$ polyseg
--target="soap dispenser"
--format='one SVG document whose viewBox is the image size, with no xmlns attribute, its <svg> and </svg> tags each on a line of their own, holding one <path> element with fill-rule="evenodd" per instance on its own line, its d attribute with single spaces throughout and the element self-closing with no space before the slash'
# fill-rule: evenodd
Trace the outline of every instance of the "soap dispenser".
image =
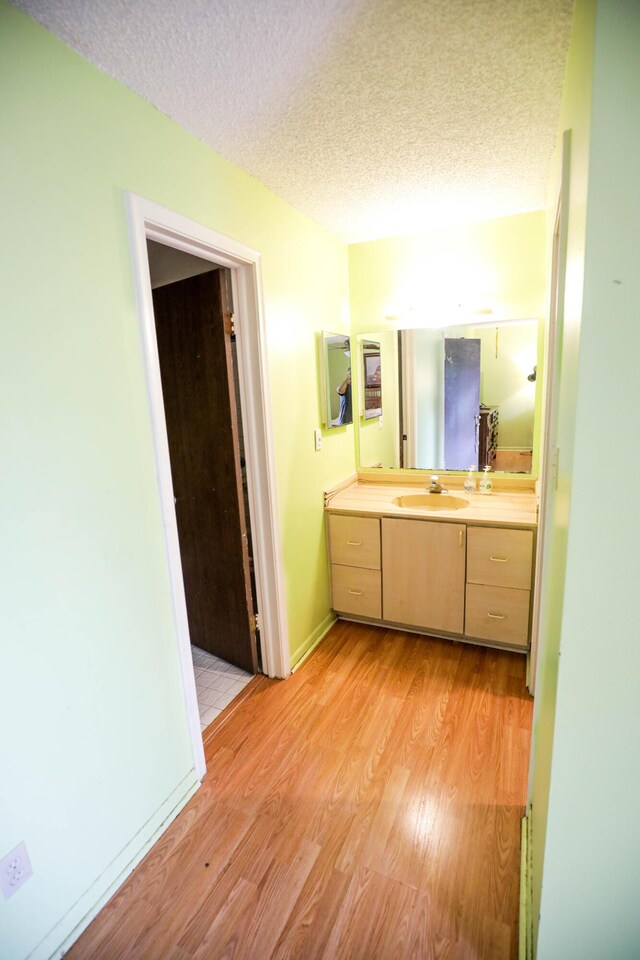
<svg viewBox="0 0 640 960">
<path fill-rule="evenodd" d="M 482 494 L 491 494 L 492 490 L 492 480 L 489 472 L 491 468 L 488 464 L 483 468 L 484 472 L 479 485 L 479 492 Z"/>
<path fill-rule="evenodd" d="M 465 479 L 463 487 L 465 492 L 470 493 L 474 493 L 476 489 L 476 481 L 473 472 L 474 468 L 471 464 L 467 477 Z"/>
</svg>

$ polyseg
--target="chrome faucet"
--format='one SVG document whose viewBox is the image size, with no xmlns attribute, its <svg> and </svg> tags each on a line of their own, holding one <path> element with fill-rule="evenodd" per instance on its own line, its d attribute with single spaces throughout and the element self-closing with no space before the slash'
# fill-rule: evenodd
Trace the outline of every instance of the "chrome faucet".
<svg viewBox="0 0 640 960">
<path fill-rule="evenodd" d="M 435 475 L 431 477 L 431 481 L 429 486 L 427 489 L 430 494 L 439 494 L 448 492 L 442 487 L 439 481 L 439 477 Z"/>
</svg>

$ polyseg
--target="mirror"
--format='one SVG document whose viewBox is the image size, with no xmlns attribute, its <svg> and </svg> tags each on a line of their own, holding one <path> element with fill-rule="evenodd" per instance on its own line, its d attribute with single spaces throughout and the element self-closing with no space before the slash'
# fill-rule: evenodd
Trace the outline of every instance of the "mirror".
<svg viewBox="0 0 640 960">
<path fill-rule="evenodd" d="M 528 319 L 490 324 L 463 325 L 445 328 L 412 329 L 358 336 L 362 349 L 375 338 L 381 349 L 381 363 L 385 370 L 385 431 L 373 433 L 366 422 L 359 421 L 359 467 L 384 466 L 456 471 L 481 470 L 486 464 L 494 471 L 530 474 L 537 463 L 536 399 L 539 391 L 542 351 L 537 320 Z"/>
<path fill-rule="evenodd" d="M 352 407 L 351 356 L 350 338 L 342 334 L 322 332 L 324 376 L 324 413 L 325 425 L 328 429 L 353 423 Z"/>
<path fill-rule="evenodd" d="M 363 394 L 364 404 L 363 413 L 364 419 L 372 419 L 382 416 L 382 378 L 381 355 L 381 345 L 379 341 L 365 340 L 360 341 L 363 369 Z"/>
</svg>

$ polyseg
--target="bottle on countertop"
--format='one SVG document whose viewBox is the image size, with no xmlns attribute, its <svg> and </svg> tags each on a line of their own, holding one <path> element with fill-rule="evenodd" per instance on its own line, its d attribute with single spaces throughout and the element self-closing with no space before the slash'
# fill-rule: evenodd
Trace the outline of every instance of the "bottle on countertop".
<svg viewBox="0 0 640 960">
<path fill-rule="evenodd" d="M 480 480 L 479 487 L 479 493 L 484 494 L 491 494 L 492 490 L 492 480 L 489 472 L 492 468 L 487 464 L 484 468 L 483 476 Z"/>
<path fill-rule="evenodd" d="M 473 472 L 474 468 L 471 464 L 467 477 L 465 479 L 463 487 L 465 492 L 471 493 L 475 492 L 476 488 L 476 481 Z"/>
</svg>

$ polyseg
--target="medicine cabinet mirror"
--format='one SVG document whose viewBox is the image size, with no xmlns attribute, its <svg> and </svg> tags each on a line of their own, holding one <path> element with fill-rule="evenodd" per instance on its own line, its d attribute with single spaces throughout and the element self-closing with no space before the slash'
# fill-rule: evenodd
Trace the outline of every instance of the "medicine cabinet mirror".
<svg viewBox="0 0 640 960">
<path fill-rule="evenodd" d="M 330 333 L 325 331 L 322 335 L 322 346 L 324 390 L 324 415 L 325 425 L 328 429 L 353 423 L 352 404 L 351 359 L 351 339 L 343 334 Z"/>
</svg>

